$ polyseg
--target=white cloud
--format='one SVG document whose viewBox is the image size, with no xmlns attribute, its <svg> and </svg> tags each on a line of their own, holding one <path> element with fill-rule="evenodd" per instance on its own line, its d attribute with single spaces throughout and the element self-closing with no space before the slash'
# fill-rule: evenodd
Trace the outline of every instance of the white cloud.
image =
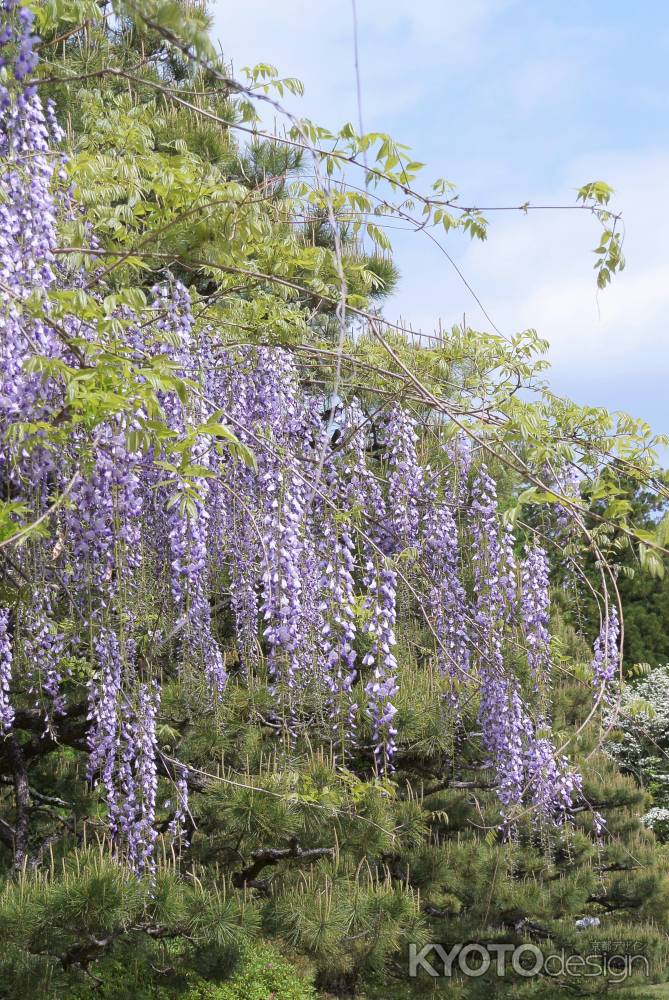
<svg viewBox="0 0 669 1000">
<path fill-rule="evenodd" d="M 254 0 L 248 5 L 219 0 L 213 4 L 214 32 L 226 56 L 233 59 L 236 68 L 263 61 L 274 63 L 283 75 L 297 75 L 306 86 L 305 109 L 321 123 L 332 126 L 353 118 L 356 109 L 353 70 L 353 20 L 350 0 L 285 0 Z M 477 60 L 481 33 L 495 16 L 512 6 L 515 0 L 430 0 L 409 4 L 401 0 L 357 0 L 366 117 L 370 118 L 414 104 L 429 92 L 430 81 L 443 62 L 451 66 L 463 59 L 470 64 Z"/>
<path fill-rule="evenodd" d="M 531 325 L 551 342 L 551 357 L 557 369 L 577 368 L 582 365 L 596 365 L 611 372 L 669 372 L 669 266 L 666 240 L 657 207 L 669 201 L 669 153 L 660 150 L 630 154 L 604 152 L 581 159 L 570 167 L 559 190 L 546 193 L 546 203 L 560 203 L 577 184 L 603 176 L 616 186 L 616 206 L 623 210 L 626 231 L 625 248 L 628 266 L 603 293 L 596 290 L 591 253 L 599 233 L 594 219 L 573 213 L 539 213 L 535 216 L 493 219 L 494 232 L 490 245 L 471 247 L 463 256 L 462 265 L 494 317 L 499 317 L 507 332 Z"/>
<path fill-rule="evenodd" d="M 609 288 L 598 294 L 592 264 L 599 228 L 585 213 L 492 214 L 490 239 L 480 246 L 456 235 L 445 242 L 500 329 L 508 334 L 531 326 L 550 341 L 558 390 L 597 379 L 601 390 L 598 402 L 614 407 L 645 400 L 643 386 L 669 373 L 669 268 L 661 207 L 669 202 L 669 147 L 650 148 L 639 130 L 639 120 L 665 108 L 666 99 L 640 53 L 636 64 L 627 48 L 624 21 L 583 20 L 567 9 L 508 0 L 358 0 L 365 127 L 390 129 L 400 141 L 412 135 L 416 158 L 429 161 L 427 177 L 446 175 L 459 182 L 463 200 L 569 204 L 580 184 L 601 177 L 617 187 L 616 204 L 625 213 L 627 270 Z M 215 4 L 216 31 L 224 51 L 238 66 L 259 61 L 273 61 L 282 73 L 300 76 L 307 88 L 306 101 L 291 105 L 326 126 L 357 119 L 350 0 L 254 0 L 247 5 L 220 0 Z M 447 261 L 423 236 L 394 233 L 402 283 L 386 312 L 391 319 L 400 314 L 426 332 L 461 320 L 464 311 L 473 327 L 489 325 Z"/>
</svg>

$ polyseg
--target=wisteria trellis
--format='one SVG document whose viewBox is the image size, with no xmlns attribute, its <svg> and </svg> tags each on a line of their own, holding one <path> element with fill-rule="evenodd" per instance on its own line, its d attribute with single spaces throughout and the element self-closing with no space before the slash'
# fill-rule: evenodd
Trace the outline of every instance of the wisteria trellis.
<svg viewBox="0 0 669 1000">
<path fill-rule="evenodd" d="M 130 359 L 161 354 L 192 387 L 186 397 L 168 388 L 158 394 L 172 444 L 212 420 L 222 421 L 255 458 L 246 464 L 232 451 L 217 446 L 215 431 L 197 433 L 190 453 L 197 470 L 189 486 L 169 476 L 169 445 L 140 448 L 132 436 L 147 415 L 120 413 L 96 427 L 91 455 L 90 433 L 76 427 L 57 457 L 42 430 L 24 431 L 31 422 L 53 420 L 64 408 L 63 385 L 25 364 L 39 356 L 76 364 L 69 337 L 96 338 L 74 315 L 50 323 L 48 300 L 42 320 L 25 306 L 31 293 L 78 286 L 79 278 L 60 269 L 53 255 L 58 243 L 56 185 L 63 168 L 57 150 L 62 136 L 50 108 L 45 110 L 32 87 L 0 93 L 0 300 L 2 309 L 0 482 L 6 495 L 38 519 L 58 495 L 68 495 L 30 542 L 14 552 L 16 566 L 35 588 L 31 600 L 0 609 L 0 728 L 10 733 L 16 707 L 29 701 L 43 713 L 45 730 L 68 711 L 63 665 L 68 655 L 87 656 L 94 670 L 89 685 L 88 778 L 104 791 L 110 832 L 118 850 L 137 872 L 152 870 L 156 828 L 157 763 L 156 724 L 161 692 L 149 656 L 138 648 L 148 579 L 159 624 L 153 627 L 150 644 L 157 648 L 167 633 L 175 638 L 177 670 L 204 680 L 213 706 L 230 683 L 211 604 L 223 584 L 229 590 L 241 678 L 265 668 L 287 732 L 295 736 L 304 699 L 320 691 L 339 752 L 360 746 L 363 717 L 371 737 L 370 767 L 391 770 L 396 753 L 399 670 L 395 654 L 398 583 L 409 565 L 435 645 L 435 660 L 453 716 L 459 716 L 462 692 L 477 694 L 482 738 L 507 819 L 527 806 L 549 821 L 563 821 L 580 791 L 580 780 L 548 737 L 547 693 L 550 676 L 548 569 L 545 551 L 535 545 L 516 567 L 514 538 L 499 517 L 494 479 L 461 445 L 445 448 L 445 474 L 436 478 L 418 461 L 416 428 L 410 414 L 396 403 L 382 419 L 384 486 L 370 461 L 364 413 L 355 397 L 342 406 L 341 433 L 333 444 L 328 404 L 304 391 L 292 354 L 286 349 L 252 346 L 226 349 L 215 331 L 195 324 L 188 290 L 170 276 L 153 288 L 148 317 L 123 313 Z M 13 76 L 20 84 L 36 63 L 29 10 L 4 0 L 8 19 L 0 35 L 0 46 L 13 45 Z M 596 682 L 610 683 L 617 656 L 618 621 L 611 612 L 595 649 Z M 178 838 L 187 809 L 187 772 L 176 769 L 176 809 L 168 831 Z M 522 642 L 531 680 L 526 694 L 506 652 Z M 66 634 L 60 624 L 66 611 L 78 624 Z M 70 197 L 66 211 L 78 211 Z"/>
</svg>

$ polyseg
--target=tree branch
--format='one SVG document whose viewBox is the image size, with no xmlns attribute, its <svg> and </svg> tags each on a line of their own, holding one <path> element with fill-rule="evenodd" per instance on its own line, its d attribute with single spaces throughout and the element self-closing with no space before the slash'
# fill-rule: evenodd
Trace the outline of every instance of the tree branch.
<svg viewBox="0 0 669 1000">
<path fill-rule="evenodd" d="M 284 849 L 268 848 L 262 848 L 252 851 L 251 855 L 254 860 L 247 868 L 233 875 L 232 882 L 235 887 L 240 888 L 253 882 L 261 870 L 268 865 L 273 865 L 287 859 L 292 859 L 312 861 L 327 856 L 331 856 L 334 852 L 334 848 L 328 847 L 322 847 L 306 849 L 302 849 L 297 841 L 293 840 L 290 847 Z"/>
<path fill-rule="evenodd" d="M 7 751 L 12 765 L 16 814 L 16 821 L 14 843 L 14 868 L 21 869 L 27 859 L 31 802 L 28 774 L 24 755 L 21 746 L 15 733 L 11 733 L 6 740 Z"/>
</svg>

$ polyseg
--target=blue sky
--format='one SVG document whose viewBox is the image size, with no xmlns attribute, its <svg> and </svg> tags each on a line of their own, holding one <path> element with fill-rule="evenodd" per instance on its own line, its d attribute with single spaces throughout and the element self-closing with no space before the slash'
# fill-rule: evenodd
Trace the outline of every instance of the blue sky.
<svg viewBox="0 0 669 1000">
<path fill-rule="evenodd" d="M 368 130 L 382 130 L 411 145 L 416 159 L 425 162 L 424 183 L 441 176 L 456 182 L 464 204 L 572 203 L 578 185 L 601 178 L 616 188 L 615 201 L 625 216 L 627 269 L 607 291 L 597 293 L 592 268 L 598 228 L 592 219 L 576 212 L 492 215 L 489 241 L 479 246 L 456 234 L 446 244 L 500 330 L 508 334 L 532 326 L 551 342 L 552 387 L 582 402 L 622 409 L 648 420 L 656 431 L 669 433 L 669 218 L 669 7 L 658 0 L 604 3 L 486 0 L 357 0 L 364 126 Z M 357 120 L 350 0 L 251 0 L 247 5 L 218 0 L 212 5 L 218 41 L 235 68 L 265 60 L 304 80 L 305 100 L 291 102 L 291 108 L 331 127 Z M 444 257 L 424 237 L 395 233 L 396 257 L 403 277 L 385 313 L 389 319 L 401 318 L 427 333 L 466 317 L 472 326 L 484 329 L 488 324 Z"/>
</svg>

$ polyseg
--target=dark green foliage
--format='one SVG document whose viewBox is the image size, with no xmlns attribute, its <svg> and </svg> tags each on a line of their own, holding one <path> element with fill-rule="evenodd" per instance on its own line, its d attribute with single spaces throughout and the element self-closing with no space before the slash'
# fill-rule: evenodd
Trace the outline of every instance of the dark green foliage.
<svg viewBox="0 0 669 1000">
<path fill-rule="evenodd" d="M 603 553 L 616 565 L 616 581 L 624 611 L 624 660 L 627 667 L 637 664 L 645 663 L 655 667 L 669 660 L 669 556 L 652 553 L 653 559 L 644 563 L 627 536 L 623 535 L 614 525 L 598 525 L 597 540 Z M 626 476 L 616 475 L 613 469 L 608 477 L 628 504 L 636 525 L 651 538 L 655 537 L 660 544 L 666 544 L 664 521 L 667 512 L 666 489 L 667 474 L 660 478 L 659 494 Z M 585 619 L 595 611 L 590 594 L 585 593 L 581 595 L 581 614 Z M 586 554 L 582 561 L 592 581 L 596 584 L 598 571 L 591 554 Z M 606 512 L 606 504 L 600 501 L 595 507 L 600 513 Z"/>
<path fill-rule="evenodd" d="M 533 828 L 529 818 L 506 843 L 497 832 L 497 802 L 475 741 L 461 748 L 454 768 L 451 735 L 435 741 L 441 710 L 429 669 L 419 672 L 408 648 L 402 654 L 400 742 L 394 779 L 371 780 L 358 774 L 355 758 L 342 767 L 328 749 L 327 724 L 311 723 L 296 745 L 287 747 L 268 724 L 268 697 L 262 679 L 244 689 L 232 683 L 223 707 L 215 711 L 202 705 L 197 690 L 184 681 L 167 687 L 162 716 L 165 750 L 198 765 L 193 775 L 191 847 L 175 854 L 166 846 L 155 884 L 133 880 L 109 858 L 105 844 L 87 849 L 55 837 L 54 850 L 66 859 L 49 870 L 48 854 L 39 869 L 8 881 L 0 905 L 0 932 L 5 942 L 3 979 L 7 997 L 120 996 L 156 997 L 252 997 L 268 983 L 265 973 L 289 975 L 284 964 L 266 970 L 262 949 L 247 967 L 250 943 L 260 934 L 314 971 L 317 987 L 332 994 L 371 997 L 459 996 L 522 996 L 522 976 L 484 977 L 464 983 L 407 977 L 408 945 L 438 942 L 448 949 L 460 941 L 531 942 L 545 950 L 581 954 L 609 940 L 640 941 L 655 975 L 662 975 L 669 904 L 667 860 L 638 818 L 646 806 L 646 795 L 601 752 L 588 759 L 585 797 L 608 821 L 602 845 L 594 840 L 590 807 L 576 814 L 575 827 L 558 832 Z M 583 686 L 575 684 L 560 689 L 558 727 L 568 732 L 584 717 Z M 78 755 L 55 747 L 42 755 L 30 782 L 43 788 Z M 574 751 L 579 762 L 596 750 L 598 730 L 591 727 L 578 737 Z M 532 996 L 550 997 L 559 984 L 534 981 Z M 578 932 L 575 920 L 597 915 L 600 927 Z M 582 995 L 597 995 L 601 982 L 578 982 Z M 291 978 L 295 998 L 309 997 L 308 987 Z M 49 834 L 43 825 L 34 841 Z M 367 724 L 360 717 L 363 743 Z M 166 782 L 161 802 L 171 794 Z M 12 821 L 10 801 L 4 815 Z"/>
<path fill-rule="evenodd" d="M 669 661 L 669 572 L 659 579 L 641 571 L 636 573 L 631 579 L 623 577 L 620 582 L 621 596 L 625 610 L 625 656 L 628 663 L 648 663 L 655 666 Z"/>
<path fill-rule="evenodd" d="M 273 998 L 284 1000 L 315 1000 L 316 995 L 312 986 L 296 971 L 295 967 L 273 949 L 264 944 L 254 944 L 243 949 L 240 959 L 239 968 L 230 981 L 220 985 L 213 984 L 202 981 L 191 988 L 184 996 L 184 1000 L 269 1000 Z"/>
</svg>

